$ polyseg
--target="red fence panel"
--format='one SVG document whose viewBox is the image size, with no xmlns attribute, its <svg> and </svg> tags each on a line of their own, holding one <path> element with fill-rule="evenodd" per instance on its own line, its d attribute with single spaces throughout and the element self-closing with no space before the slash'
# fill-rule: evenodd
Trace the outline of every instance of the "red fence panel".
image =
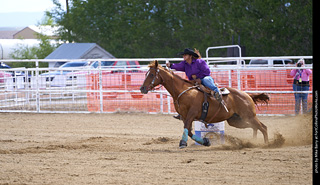
<svg viewBox="0 0 320 185">
<path fill-rule="evenodd" d="M 168 94 L 163 87 L 157 91 L 151 92 L 145 95 L 140 93 L 139 89 L 143 82 L 145 77 L 145 72 L 112 73 L 106 71 L 102 71 L 101 76 L 101 83 L 99 77 L 99 73 L 95 74 L 89 74 L 87 77 L 87 89 L 95 92 L 87 92 L 88 111 L 95 112 L 116 112 L 121 111 L 138 112 L 161 113 L 174 113 L 175 111 L 172 99 Z M 231 87 L 239 89 L 243 91 L 253 92 L 257 91 L 258 93 L 267 92 L 270 98 L 269 104 L 257 105 L 257 114 L 294 114 L 295 101 L 292 86 L 293 81 L 291 76 L 289 75 L 290 70 L 286 69 L 272 70 L 253 70 L 249 69 L 243 70 L 222 70 L 218 69 L 212 71 L 211 75 L 219 86 L 220 87 Z M 310 93 L 308 97 L 308 109 L 311 109 L 312 105 L 312 93 Z M 186 78 L 185 74 L 182 72 L 174 72 L 184 78 Z M 312 89 L 312 76 L 310 76 L 310 92 Z M 100 85 L 102 85 L 102 92 L 100 93 Z M 102 100 L 100 100 L 100 94 L 102 94 Z"/>
</svg>

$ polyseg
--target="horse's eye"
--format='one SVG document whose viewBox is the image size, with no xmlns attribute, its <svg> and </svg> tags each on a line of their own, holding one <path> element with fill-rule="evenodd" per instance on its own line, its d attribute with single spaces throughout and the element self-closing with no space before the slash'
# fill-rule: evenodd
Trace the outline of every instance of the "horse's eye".
<svg viewBox="0 0 320 185">
<path fill-rule="evenodd" d="M 150 77 L 153 78 L 154 74 L 150 74 Z"/>
</svg>

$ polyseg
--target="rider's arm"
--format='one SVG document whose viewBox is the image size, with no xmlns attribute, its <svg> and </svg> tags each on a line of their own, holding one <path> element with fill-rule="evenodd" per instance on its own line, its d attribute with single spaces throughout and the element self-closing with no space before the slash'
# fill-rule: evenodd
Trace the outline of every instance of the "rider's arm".
<svg viewBox="0 0 320 185">
<path fill-rule="evenodd" d="M 178 71 L 185 71 L 185 63 L 187 62 L 183 61 L 179 63 L 175 63 L 171 64 L 170 68 L 173 69 L 177 70 Z"/>
</svg>

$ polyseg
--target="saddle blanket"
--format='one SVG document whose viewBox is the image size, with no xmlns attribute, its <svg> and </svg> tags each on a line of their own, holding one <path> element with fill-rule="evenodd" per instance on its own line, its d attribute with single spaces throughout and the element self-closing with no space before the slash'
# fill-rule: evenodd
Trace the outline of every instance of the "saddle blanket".
<svg viewBox="0 0 320 185">
<path fill-rule="evenodd" d="M 230 94 L 230 92 L 227 88 L 223 87 L 225 88 L 220 88 L 221 93 L 222 95 L 226 95 Z"/>
</svg>

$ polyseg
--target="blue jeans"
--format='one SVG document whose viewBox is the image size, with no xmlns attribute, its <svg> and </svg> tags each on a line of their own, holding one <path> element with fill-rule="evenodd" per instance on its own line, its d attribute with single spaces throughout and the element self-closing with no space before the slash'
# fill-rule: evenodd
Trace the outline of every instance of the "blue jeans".
<svg viewBox="0 0 320 185">
<path fill-rule="evenodd" d="M 308 93 L 294 93 L 295 99 L 295 114 L 299 114 L 300 110 L 300 106 L 302 101 L 303 114 L 304 113 L 308 112 L 307 111 L 307 103 Z M 309 91 L 309 86 L 307 85 L 301 85 L 293 84 L 293 91 Z"/>
<path fill-rule="evenodd" d="M 293 84 L 293 91 L 309 91 L 309 86 L 307 85 L 301 85 Z M 294 95 L 296 100 L 306 100 L 308 96 L 308 93 L 295 93 Z"/>
<path fill-rule="evenodd" d="M 202 86 L 203 85 L 211 89 L 216 92 L 219 92 L 219 89 L 215 86 L 213 78 L 211 76 L 207 76 L 201 79 Z"/>
</svg>

